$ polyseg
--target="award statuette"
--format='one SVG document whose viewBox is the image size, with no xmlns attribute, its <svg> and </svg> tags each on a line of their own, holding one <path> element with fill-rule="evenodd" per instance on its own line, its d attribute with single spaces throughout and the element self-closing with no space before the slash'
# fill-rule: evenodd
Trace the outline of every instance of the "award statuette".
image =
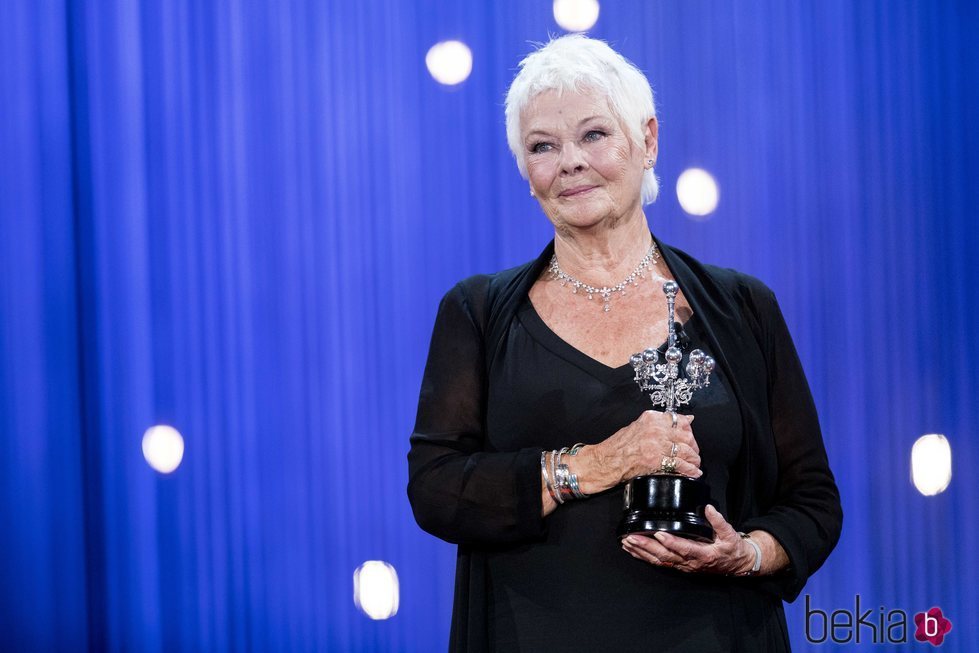
<svg viewBox="0 0 979 653">
<path fill-rule="evenodd" d="M 620 538 L 633 533 L 648 534 L 660 531 L 703 542 L 713 542 L 715 532 L 705 517 L 705 509 L 710 500 L 709 486 L 702 480 L 677 474 L 675 470 L 675 459 L 664 455 L 663 466 L 657 473 L 636 477 L 626 483 L 624 493 L 624 513 L 617 530 Z M 632 356 L 630 361 L 635 373 L 635 379 L 644 393 L 648 392 L 653 404 L 673 416 L 675 426 L 677 408 L 689 403 L 695 391 L 709 385 L 709 377 L 715 366 L 715 360 L 698 349 L 690 351 L 684 377 L 680 371 L 683 354 L 678 346 L 674 318 L 675 300 L 679 287 L 674 281 L 666 281 L 662 287 L 668 304 L 668 339 L 664 362 L 660 362 L 659 352 L 655 349 L 647 349 Z"/>
</svg>

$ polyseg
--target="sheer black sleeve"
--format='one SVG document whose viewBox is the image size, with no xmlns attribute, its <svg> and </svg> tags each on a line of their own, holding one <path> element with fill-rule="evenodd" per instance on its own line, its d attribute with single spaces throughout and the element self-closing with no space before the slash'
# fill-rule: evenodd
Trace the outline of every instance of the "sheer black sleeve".
<svg viewBox="0 0 979 653">
<path fill-rule="evenodd" d="M 485 452 L 485 415 L 487 380 L 485 343 L 486 277 L 477 277 L 457 285 L 445 295 L 439 307 L 421 388 L 415 427 L 410 439 L 408 495 L 416 521 L 426 531 L 448 542 L 476 544 L 502 544 L 537 538 L 543 533 L 539 457 L 540 449 L 527 449 L 511 452 Z"/>
<path fill-rule="evenodd" d="M 829 465 L 811 392 L 793 342 L 774 294 L 758 281 L 749 290 L 759 329 L 757 335 L 766 357 L 770 417 L 777 454 L 778 473 L 774 502 L 768 513 L 746 521 L 741 527 L 746 531 L 757 529 L 769 532 L 781 543 L 790 561 L 789 568 L 768 580 L 778 585 L 774 588 L 785 600 L 792 601 L 797 597 L 807 580 L 824 562 L 839 539 L 843 518 L 839 492 Z"/>
</svg>

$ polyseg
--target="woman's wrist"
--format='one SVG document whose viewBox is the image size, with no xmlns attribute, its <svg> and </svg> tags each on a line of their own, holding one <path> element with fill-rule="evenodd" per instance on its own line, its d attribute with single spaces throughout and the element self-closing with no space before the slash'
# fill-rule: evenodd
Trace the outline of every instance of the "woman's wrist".
<svg viewBox="0 0 979 653">
<path fill-rule="evenodd" d="M 742 532 L 737 532 L 741 539 L 740 556 L 742 560 L 735 575 L 746 576 L 751 576 L 758 575 L 761 571 L 764 558 L 763 552 L 760 544 L 753 539 L 750 534 Z"/>
<path fill-rule="evenodd" d="M 570 500 L 585 499 L 589 495 L 604 491 L 618 484 L 620 480 L 608 472 L 610 467 L 601 445 L 577 445 L 552 451 L 541 451 L 540 471 L 542 494 L 542 516 L 546 516 L 562 504 Z"/>
<path fill-rule="evenodd" d="M 610 471 L 611 466 L 602 444 L 582 446 L 574 456 L 565 456 L 564 459 L 570 467 L 572 473 L 576 475 L 579 487 L 584 494 L 595 494 L 606 490 L 619 484 L 621 480 L 617 475 Z"/>
<path fill-rule="evenodd" d="M 747 534 L 752 542 L 758 546 L 761 554 L 760 567 L 756 575 L 769 575 L 777 573 L 789 565 L 788 555 L 776 538 L 766 531 L 762 530 L 753 530 Z M 752 561 L 754 560 L 754 552 L 752 552 Z M 750 570 L 751 566 L 746 568 Z"/>
</svg>

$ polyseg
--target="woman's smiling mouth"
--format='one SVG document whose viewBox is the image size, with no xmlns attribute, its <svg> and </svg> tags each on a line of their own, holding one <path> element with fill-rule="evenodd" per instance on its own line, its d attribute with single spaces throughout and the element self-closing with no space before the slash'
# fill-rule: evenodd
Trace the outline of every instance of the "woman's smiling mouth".
<svg viewBox="0 0 979 653">
<path fill-rule="evenodd" d="M 559 195 L 561 197 L 566 197 L 577 196 L 586 193 L 591 190 L 598 186 L 589 185 L 591 186 L 580 186 L 571 188 L 561 192 Z"/>
</svg>

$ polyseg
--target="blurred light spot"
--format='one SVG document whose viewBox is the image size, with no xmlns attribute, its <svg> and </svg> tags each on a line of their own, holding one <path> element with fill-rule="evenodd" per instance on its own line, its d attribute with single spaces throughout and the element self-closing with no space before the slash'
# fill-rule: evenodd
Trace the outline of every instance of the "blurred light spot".
<svg viewBox="0 0 979 653">
<path fill-rule="evenodd" d="M 573 32 L 582 32 L 591 28 L 596 22 L 599 16 L 600 8 L 598 0 L 553 0 L 553 12 L 555 20 L 563 29 Z"/>
<path fill-rule="evenodd" d="M 148 429 L 144 434 L 142 441 L 142 452 L 148 464 L 157 471 L 165 474 L 173 472 L 181 463 L 184 452 L 184 441 L 181 435 L 175 428 L 165 425 L 157 425 Z"/>
<path fill-rule="evenodd" d="M 399 583 L 397 573 L 393 566 L 383 561 L 373 560 L 365 562 L 354 571 L 354 601 L 356 606 L 370 618 L 376 620 L 388 619 L 396 614 L 399 606 Z"/>
<path fill-rule="evenodd" d="M 950 483 L 952 472 L 952 457 L 949 441 L 941 434 L 926 434 L 917 439 L 911 450 L 911 470 L 913 483 L 920 493 L 926 496 L 936 495 L 944 491 Z"/>
<path fill-rule="evenodd" d="M 430 48 L 426 56 L 426 65 L 433 78 L 438 82 L 445 85 L 453 85 L 461 83 L 468 78 L 471 72 L 473 63 L 471 49 L 465 44 L 456 40 L 438 42 Z"/>
<path fill-rule="evenodd" d="M 689 168 L 678 177 L 676 188 L 677 196 L 682 208 L 690 215 L 698 217 L 707 216 L 716 209 L 719 198 L 719 191 L 715 180 L 707 171 L 699 168 Z"/>
</svg>

